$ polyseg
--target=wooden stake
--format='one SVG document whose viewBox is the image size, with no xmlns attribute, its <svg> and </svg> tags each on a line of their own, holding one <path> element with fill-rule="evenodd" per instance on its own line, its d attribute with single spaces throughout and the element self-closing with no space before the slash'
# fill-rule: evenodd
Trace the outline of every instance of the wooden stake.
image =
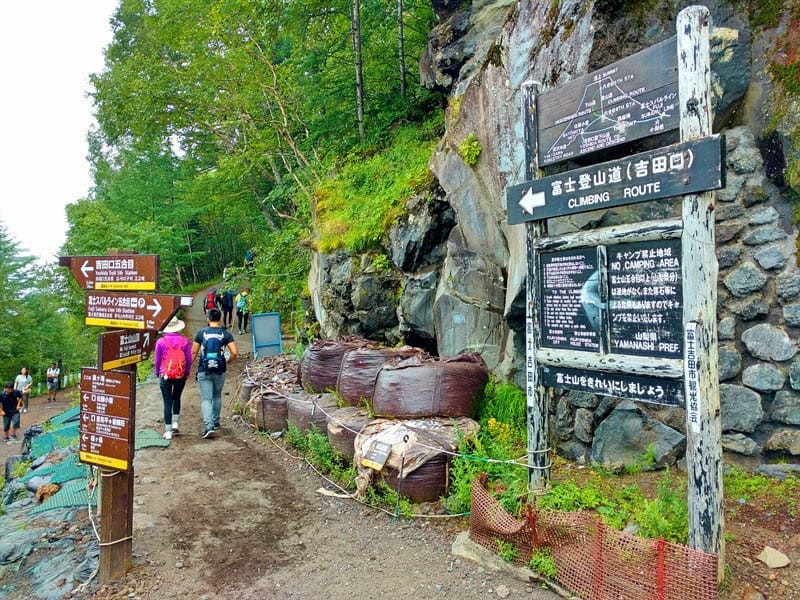
<svg viewBox="0 0 800 600">
<path fill-rule="evenodd" d="M 716 306 L 718 267 L 715 249 L 714 212 L 715 192 L 684 195 L 682 212 L 684 229 L 682 240 L 683 322 L 685 334 L 685 386 L 687 425 L 687 443 L 686 456 L 688 475 L 689 543 L 692 548 L 718 554 L 718 581 L 724 576 L 724 556 L 721 457 L 721 425 L 718 374 L 717 329 Z M 712 126 L 710 91 L 710 49 L 709 42 L 710 14 L 705 6 L 689 6 L 680 12 L 677 19 L 677 44 L 679 76 L 680 133 L 682 142 L 712 135 Z"/>
</svg>

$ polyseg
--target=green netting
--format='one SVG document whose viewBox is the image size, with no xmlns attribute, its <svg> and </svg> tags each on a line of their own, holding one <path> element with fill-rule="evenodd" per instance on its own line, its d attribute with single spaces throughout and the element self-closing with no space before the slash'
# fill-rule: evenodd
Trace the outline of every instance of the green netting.
<svg viewBox="0 0 800 600">
<path fill-rule="evenodd" d="M 86 477 L 86 466 L 80 463 L 77 461 L 65 461 L 58 465 L 54 471 L 50 479 L 50 483 L 56 484 L 60 484 L 77 479 L 81 479 Z M 73 455 L 77 458 L 77 455 Z"/>
<path fill-rule="evenodd" d="M 52 451 L 57 448 L 64 448 L 78 444 L 79 432 L 79 424 L 75 422 L 63 425 L 53 430 L 35 436 L 31 441 L 31 454 L 33 458 L 38 458 Z"/>
<path fill-rule="evenodd" d="M 88 506 L 88 491 L 85 481 L 73 481 L 67 483 L 56 493 L 32 510 L 30 514 L 35 514 L 54 509 L 74 507 L 84 507 Z M 96 494 L 91 497 L 92 506 L 96 506 Z"/>
<path fill-rule="evenodd" d="M 80 466 L 77 454 L 69 454 L 61 463 L 44 466 L 33 470 L 29 470 L 26 474 L 20 477 L 20 481 L 24 482 L 34 477 L 40 476 L 44 476 L 55 473 L 65 469 Z M 57 483 L 54 480 L 50 482 Z"/>
<path fill-rule="evenodd" d="M 169 447 L 170 441 L 163 438 L 161 434 L 154 430 L 150 429 L 142 429 L 136 431 L 135 438 L 135 451 L 145 447 Z"/>
<path fill-rule="evenodd" d="M 78 405 L 71 408 L 50 418 L 50 423 L 55 426 L 61 425 L 69 421 L 78 419 L 80 414 L 80 406 Z"/>
<path fill-rule="evenodd" d="M 56 449 L 69 447 L 78 443 L 79 431 L 79 424 L 75 422 L 62 425 L 50 431 L 44 432 L 32 438 L 31 443 L 31 454 L 33 458 L 38 458 Z"/>
</svg>

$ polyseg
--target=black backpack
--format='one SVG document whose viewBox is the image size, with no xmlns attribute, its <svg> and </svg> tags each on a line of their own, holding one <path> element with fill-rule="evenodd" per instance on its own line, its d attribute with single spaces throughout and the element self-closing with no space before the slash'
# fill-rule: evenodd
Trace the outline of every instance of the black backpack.
<svg viewBox="0 0 800 600">
<path fill-rule="evenodd" d="M 224 373 L 226 370 L 226 361 L 223 342 L 224 336 L 224 329 L 217 331 L 204 331 L 202 334 L 203 340 L 201 347 L 199 369 L 201 371 L 215 373 Z"/>
</svg>

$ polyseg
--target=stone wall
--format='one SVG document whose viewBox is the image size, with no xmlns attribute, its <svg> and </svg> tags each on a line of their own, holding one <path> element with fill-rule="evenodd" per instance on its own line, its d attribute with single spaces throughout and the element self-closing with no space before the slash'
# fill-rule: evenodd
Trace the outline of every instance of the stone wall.
<svg viewBox="0 0 800 600">
<path fill-rule="evenodd" d="M 450 2 L 434 1 L 438 20 L 420 68 L 422 84 L 450 93 L 445 134 L 429 163 L 438 183 L 431 197 L 410 200 L 407 218 L 390 233 L 386 251 L 393 267 L 385 272 L 372 268 L 372 257 L 316 255 L 309 281 L 316 315 L 326 338 L 352 333 L 391 343 L 401 340 L 447 356 L 473 351 L 480 352 L 495 375 L 522 383 L 524 348 L 525 227 L 506 225 L 504 187 L 524 180 L 524 157 L 520 108 L 522 83 L 530 79 L 551 88 L 674 35 L 676 14 L 687 2 L 658 1 L 645 12 L 630 2 L 630 13 L 620 13 L 620 3 L 544 0 Z M 792 202 L 782 185 L 779 153 L 788 147 L 780 123 L 769 131 L 771 82 L 764 68 L 764 53 L 779 31 L 751 33 L 745 16 L 730 2 L 709 2 L 714 24 L 712 44 L 715 130 L 726 134 L 728 184 L 717 193 L 716 230 L 719 267 L 719 358 L 725 455 L 753 466 L 777 455 L 796 464 L 800 455 L 800 360 L 796 357 L 800 315 L 800 281 L 796 253 L 797 229 L 791 221 Z M 560 453 L 580 462 L 630 464 L 655 449 L 655 463 L 673 462 L 684 452 L 684 411 L 571 392 L 557 395 L 551 408 L 555 440 Z M 551 234 L 619 223 L 679 215 L 678 203 L 660 202 L 551 220 L 548 225 Z M 483 149 L 476 165 L 467 166 L 457 153 L 458 145 L 473 133 Z"/>
</svg>

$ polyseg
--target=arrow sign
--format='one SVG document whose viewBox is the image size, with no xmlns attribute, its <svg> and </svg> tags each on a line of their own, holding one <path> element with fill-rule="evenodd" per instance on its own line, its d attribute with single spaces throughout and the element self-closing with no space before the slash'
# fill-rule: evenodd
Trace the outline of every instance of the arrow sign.
<svg viewBox="0 0 800 600">
<path fill-rule="evenodd" d="M 707 137 L 632 155 L 622 159 L 572 170 L 511 186 L 506 189 L 508 224 L 514 224 L 682 195 L 725 187 L 724 152 L 724 138 L 719 135 Z"/>
<path fill-rule="evenodd" d="M 86 311 L 85 324 L 136 330 L 161 330 L 182 307 L 191 307 L 193 299 L 191 296 L 139 294 L 90 291 L 86 295 Z"/>
<path fill-rule="evenodd" d="M 105 371 L 140 362 L 148 357 L 154 345 L 157 331 L 146 330 L 142 331 L 120 330 L 104 332 L 98 336 L 98 361 L 101 367 Z"/>
<path fill-rule="evenodd" d="M 525 213 L 533 216 L 533 209 L 537 207 L 541 207 L 545 206 L 545 194 L 542 192 L 535 192 L 531 189 L 528 189 L 523 195 L 519 203 Z"/>
<path fill-rule="evenodd" d="M 81 288 L 88 290 L 156 291 L 159 277 L 159 255 L 120 254 L 118 255 L 92 256 L 67 256 L 59 258 L 59 265 L 68 267 Z"/>
<path fill-rule="evenodd" d="M 132 373 L 81 368 L 80 390 L 82 397 L 89 399 L 80 406 L 80 437 L 79 458 L 82 462 L 127 471 L 132 463 L 134 447 L 135 391 L 135 383 Z"/>
</svg>

